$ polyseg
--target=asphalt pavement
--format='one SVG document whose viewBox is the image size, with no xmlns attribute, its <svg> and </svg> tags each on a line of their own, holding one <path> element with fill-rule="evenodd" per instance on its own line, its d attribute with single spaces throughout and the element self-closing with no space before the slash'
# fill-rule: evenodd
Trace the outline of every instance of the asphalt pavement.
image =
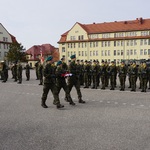
<svg viewBox="0 0 150 150">
<path fill-rule="evenodd" d="M 139 83 L 137 83 L 137 91 L 132 93 L 128 87 L 128 79 L 126 82 L 126 91 L 119 91 L 119 81 L 116 89 L 113 92 L 109 87 L 105 90 L 97 89 L 85 89 L 81 87 L 83 98 L 86 102 L 85 104 L 79 104 L 75 88 L 72 88 L 71 95 L 76 105 L 72 106 L 64 101 L 64 91 L 61 89 L 60 100 L 65 107 L 59 110 L 53 103 L 53 97 L 50 91 L 47 100 L 48 109 L 41 108 L 41 98 L 43 86 L 39 85 L 39 80 L 36 80 L 35 71 L 31 70 L 31 80 L 26 82 L 25 73 L 23 70 L 23 80 L 22 84 L 18 84 L 11 79 L 11 74 L 9 71 L 9 80 L 5 83 L 0 83 L 0 150 L 150 150 L 150 89 L 145 94 L 138 88 Z"/>
</svg>

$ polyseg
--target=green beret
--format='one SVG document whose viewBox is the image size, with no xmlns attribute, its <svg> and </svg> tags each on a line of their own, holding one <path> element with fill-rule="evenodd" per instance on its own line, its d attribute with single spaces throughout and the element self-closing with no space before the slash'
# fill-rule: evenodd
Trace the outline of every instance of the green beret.
<svg viewBox="0 0 150 150">
<path fill-rule="evenodd" d="M 76 58 L 76 55 L 73 55 L 69 58 L 73 59 Z"/>
<path fill-rule="evenodd" d="M 57 64 L 57 66 L 62 64 L 62 61 L 58 61 Z"/>
<path fill-rule="evenodd" d="M 48 56 L 50 57 L 47 57 L 46 61 L 50 61 L 54 58 L 52 56 Z"/>
</svg>

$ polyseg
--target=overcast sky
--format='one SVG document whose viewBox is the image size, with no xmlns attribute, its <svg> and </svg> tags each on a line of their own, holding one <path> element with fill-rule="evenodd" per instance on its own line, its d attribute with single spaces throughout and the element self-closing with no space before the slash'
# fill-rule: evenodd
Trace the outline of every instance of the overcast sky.
<svg viewBox="0 0 150 150">
<path fill-rule="evenodd" d="M 48 43 L 56 47 L 58 47 L 57 41 L 58 42 L 62 34 L 71 29 L 73 25 L 77 22 L 84 24 L 90 24 L 94 22 L 97 23 L 117 21 L 132 20 L 142 17 L 145 18 L 150 18 L 149 10 L 150 4 L 150 0 L 1 0 L 0 5 L 1 5 L 0 12 L 0 22 L 7 30 L 11 34 L 15 36 L 18 42 L 22 44 L 24 48 L 28 49 L 34 45 L 39 45 Z"/>
</svg>

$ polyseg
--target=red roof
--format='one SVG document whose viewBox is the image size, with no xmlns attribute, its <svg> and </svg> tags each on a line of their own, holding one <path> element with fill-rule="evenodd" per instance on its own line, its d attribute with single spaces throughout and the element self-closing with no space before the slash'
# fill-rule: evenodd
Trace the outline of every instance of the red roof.
<svg viewBox="0 0 150 150">
<path fill-rule="evenodd" d="M 149 30 L 150 28 L 150 19 L 137 18 L 136 20 L 122 21 L 108 22 L 100 23 L 86 24 L 76 23 L 79 24 L 87 33 L 88 34 L 95 34 L 104 33 L 119 32 L 132 31 L 145 30 Z M 62 35 L 60 40 L 58 41 L 60 42 L 64 42 L 66 41 L 66 37 L 68 32 L 67 32 Z"/>
<path fill-rule="evenodd" d="M 28 49 L 26 52 L 28 55 L 32 55 L 31 59 L 33 60 L 37 59 L 37 56 L 43 54 L 41 55 L 46 56 L 50 55 L 54 56 L 54 59 L 58 60 L 59 58 L 59 53 L 58 48 L 55 47 L 50 44 L 44 44 L 40 45 L 35 45 Z"/>
</svg>

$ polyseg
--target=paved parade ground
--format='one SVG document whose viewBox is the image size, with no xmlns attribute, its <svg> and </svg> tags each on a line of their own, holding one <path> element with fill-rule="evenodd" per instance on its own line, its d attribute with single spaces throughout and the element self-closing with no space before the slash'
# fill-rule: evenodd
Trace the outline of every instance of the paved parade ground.
<svg viewBox="0 0 150 150">
<path fill-rule="evenodd" d="M 128 88 L 128 79 L 125 91 L 120 91 L 118 87 L 113 91 L 106 87 L 106 90 L 96 89 L 87 89 L 81 88 L 83 98 L 86 102 L 86 104 L 79 104 L 78 101 L 76 92 L 74 88 L 72 89 L 71 94 L 76 106 L 72 106 L 64 101 L 64 91 L 61 89 L 60 100 L 65 107 L 61 110 L 57 109 L 55 105 L 53 105 L 53 98 L 50 91 L 47 101 L 49 108 L 45 109 L 41 107 L 41 96 L 43 87 L 39 85 L 39 80 L 36 80 L 34 69 L 31 72 L 31 80 L 26 82 L 24 70 L 23 72 L 23 80 L 22 84 L 18 84 L 11 79 L 11 75 L 6 83 L 0 83 L 0 150 L 150 150 L 150 89 L 145 93 L 141 92 L 137 87 L 137 92 L 131 92 Z"/>
</svg>

